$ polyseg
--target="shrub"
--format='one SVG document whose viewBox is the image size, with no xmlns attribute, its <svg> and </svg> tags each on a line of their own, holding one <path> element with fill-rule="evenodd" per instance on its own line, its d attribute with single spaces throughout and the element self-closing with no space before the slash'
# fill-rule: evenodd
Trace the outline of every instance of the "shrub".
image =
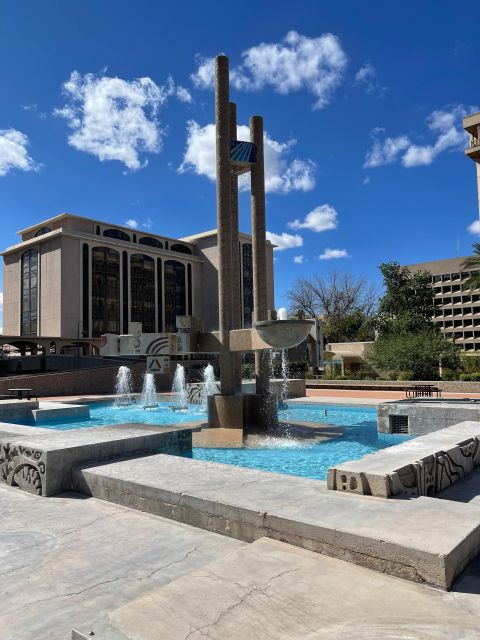
<svg viewBox="0 0 480 640">
<path fill-rule="evenodd" d="M 476 372 L 478 373 L 472 373 L 471 376 L 471 380 L 476 382 L 480 381 L 480 373 Z"/>
<path fill-rule="evenodd" d="M 334 378 L 337 380 L 349 380 L 350 378 L 349 376 L 345 375 L 339 375 Z"/>
<path fill-rule="evenodd" d="M 405 372 L 401 372 L 398 376 L 398 380 L 401 381 L 409 381 L 414 380 L 414 375 L 413 371 L 403 371 Z"/>
<path fill-rule="evenodd" d="M 306 371 L 305 374 L 305 379 L 313 379 L 315 378 L 314 374 L 309 371 Z"/>
<path fill-rule="evenodd" d="M 460 381 L 471 381 L 472 377 L 472 374 L 466 374 L 462 373 L 461 375 L 460 373 Z"/>
<path fill-rule="evenodd" d="M 255 370 L 254 365 L 247 363 L 243 363 L 241 366 L 241 375 L 242 379 L 250 379 L 254 378 L 255 374 Z"/>
<path fill-rule="evenodd" d="M 442 380 L 447 381 L 454 381 L 458 379 L 458 374 L 455 372 L 449 369 L 444 369 L 442 375 Z"/>
</svg>

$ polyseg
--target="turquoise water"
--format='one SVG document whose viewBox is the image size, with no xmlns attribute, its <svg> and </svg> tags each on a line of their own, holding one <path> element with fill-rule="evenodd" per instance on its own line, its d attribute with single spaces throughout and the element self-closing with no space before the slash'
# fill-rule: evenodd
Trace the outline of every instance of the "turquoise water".
<svg viewBox="0 0 480 640">
<path fill-rule="evenodd" d="M 279 412 L 279 419 L 326 423 L 343 427 L 343 434 L 329 441 L 317 443 L 298 438 L 291 439 L 267 437 L 255 440 L 254 445 L 245 445 L 240 448 L 194 448 L 189 457 L 196 459 L 240 466 L 310 478 L 326 479 L 328 468 L 347 460 L 358 459 L 368 454 L 403 441 L 407 437 L 378 434 L 376 428 L 376 409 L 362 406 L 330 405 L 307 403 L 291 403 L 287 409 Z M 156 410 L 144 410 L 137 405 L 124 408 L 115 408 L 111 404 L 99 403 L 90 405 L 90 419 L 45 421 L 36 425 L 47 429 L 66 430 L 135 422 L 156 425 L 169 425 L 206 419 L 206 415 L 198 406 L 179 412 L 170 410 L 170 403 L 162 402 Z"/>
<path fill-rule="evenodd" d="M 287 412 L 280 411 L 280 419 L 284 419 L 286 412 L 290 420 L 302 420 L 327 423 L 343 427 L 343 435 L 328 441 L 320 442 L 313 442 L 303 439 L 265 438 L 260 445 L 257 440 L 254 446 L 245 446 L 241 448 L 194 448 L 191 454 L 185 456 L 195 459 L 258 469 L 271 472 L 317 479 L 326 480 L 328 469 L 344 461 L 358 459 L 368 454 L 404 441 L 409 437 L 377 433 L 377 419 L 376 409 L 361 407 L 303 404 L 291 404 Z"/>
</svg>

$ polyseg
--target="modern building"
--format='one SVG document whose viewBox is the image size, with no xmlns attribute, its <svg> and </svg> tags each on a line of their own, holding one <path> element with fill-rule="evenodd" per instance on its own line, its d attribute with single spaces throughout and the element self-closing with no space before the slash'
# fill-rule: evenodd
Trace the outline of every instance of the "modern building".
<svg viewBox="0 0 480 640">
<path fill-rule="evenodd" d="M 479 112 L 463 118 L 463 125 L 465 130 L 469 135 L 469 146 L 465 151 L 465 155 L 474 161 L 476 165 L 477 189 L 479 213 L 480 213 L 480 112 Z"/>
<path fill-rule="evenodd" d="M 452 340 L 466 352 L 475 352 L 480 351 L 480 289 L 473 290 L 467 287 L 465 282 L 473 272 L 462 270 L 461 266 L 467 257 L 458 257 L 437 261 L 420 263 L 407 266 L 412 271 L 427 271 L 431 273 L 434 290 L 434 298 L 438 307 L 434 319 L 445 336 Z"/>
<path fill-rule="evenodd" d="M 175 332 L 177 315 L 193 315 L 204 321 L 204 331 L 218 330 L 218 254 L 216 230 L 180 239 L 175 239 L 79 216 L 68 213 L 63 213 L 18 232 L 21 241 L 3 251 L 4 336 L 53 336 L 69 338 L 95 338 L 105 333 L 129 333 L 129 323 L 141 321 L 143 332 Z M 239 237 L 240 253 L 239 277 L 243 328 L 251 327 L 253 302 L 252 247 L 251 236 L 242 233 Z M 273 245 L 267 241 L 268 308 L 274 308 Z"/>
</svg>

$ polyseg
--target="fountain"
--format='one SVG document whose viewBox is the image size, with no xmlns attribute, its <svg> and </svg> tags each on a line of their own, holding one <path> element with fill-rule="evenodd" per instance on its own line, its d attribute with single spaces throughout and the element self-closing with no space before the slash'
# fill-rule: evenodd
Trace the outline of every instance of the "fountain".
<svg viewBox="0 0 480 640">
<path fill-rule="evenodd" d="M 123 407 L 132 405 L 134 403 L 133 392 L 133 383 L 130 369 L 126 366 L 120 366 L 117 373 L 115 387 L 115 391 L 116 397 L 114 403 L 114 407 Z"/>
<path fill-rule="evenodd" d="M 286 401 L 289 396 L 289 369 L 288 350 L 284 348 L 281 352 L 281 359 L 282 383 L 280 396 L 279 401 L 279 409 L 287 409 L 288 405 Z"/>
<path fill-rule="evenodd" d="M 172 393 L 176 395 L 174 401 L 170 407 L 171 410 L 176 411 L 186 410 L 188 408 L 187 395 L 185 376 L 185 367 L 178 363 L 176 369 L 172 386 Z"/>
<path fill-rule="evenodd" d="M 156 389 L 154 377 L 154 374 L 150 373 L 146 373 L 144 378 L 140 404 L 144 410 L 147 409 L 153 409 L 158 407 L 158 403 L 156 393 Z"/>
<path fill-rule="evenodd" d="M 208 364 L 203 371 L 203 375 L 204 381 L 201 390 L 200 394 L 202 409 L 207 412 L 208 404 L 208 396 L 214 395 L 220 393 L 220 388 L 218 383 L 215 378 L 214 374 L 214 370 L 211 364 Z"/>
</svg>

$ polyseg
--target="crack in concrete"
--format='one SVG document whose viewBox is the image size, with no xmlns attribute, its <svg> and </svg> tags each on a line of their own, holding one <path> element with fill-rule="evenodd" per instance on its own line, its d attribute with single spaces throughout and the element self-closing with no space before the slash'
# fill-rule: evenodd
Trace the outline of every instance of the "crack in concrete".
<svg viewBox="0 0 480 640">
<path fill-rule="evenodd" d="M 128 579 L 132 580 L 131 572 L 129 573 L 96 583 L 78 591 L 56 594 L 45 598 L 39 599 L 29 602 L 22 606 L 3 613 L 2 616 L 3 617 L 16 613 L 35 605 L 60 598 L 74 597 L 106 584 L 110 584 L 122 580 Z M 143 576 L 134 579 L 137 583 L 149 578 L 160 571 L 167 569 L 173 565 L 178 564 L 186 560 L 191 555 L 201 547 L 198 545 L 186 552 L 182 557 L 172 561 L 158 568 Z"/>
<path fill-rule="evenodd" d="M 210 632 L 205 633 L 205 630 L 216 626 L 224 617 L 228 616 L 231 612 L 239 607 L 251 596 L 257 593 L 265 596 L 270 597 L 266 592 L 273 581 L 287 574 L 293 573 L 299 570 L 300 566 L 292 569 L 287 569 L 269 578 L 266 585 L 260 587 L 255 584 L 250 585 L 247 592 L 242 595 L 239 600 L 220 612 L 214 621 L 197 627 L 189 631 L 183 640 L 189 640 L 194 633 L 198 632 L 204 637 L 208 637 Z M 245 590 L 245 586 L 235 581 L 229 580 L 223 576 L 220 576 L 214 572 L 208 571 L 209 575 L 221 581 L 225 581 L 235 585 Z"/>
</svg>

